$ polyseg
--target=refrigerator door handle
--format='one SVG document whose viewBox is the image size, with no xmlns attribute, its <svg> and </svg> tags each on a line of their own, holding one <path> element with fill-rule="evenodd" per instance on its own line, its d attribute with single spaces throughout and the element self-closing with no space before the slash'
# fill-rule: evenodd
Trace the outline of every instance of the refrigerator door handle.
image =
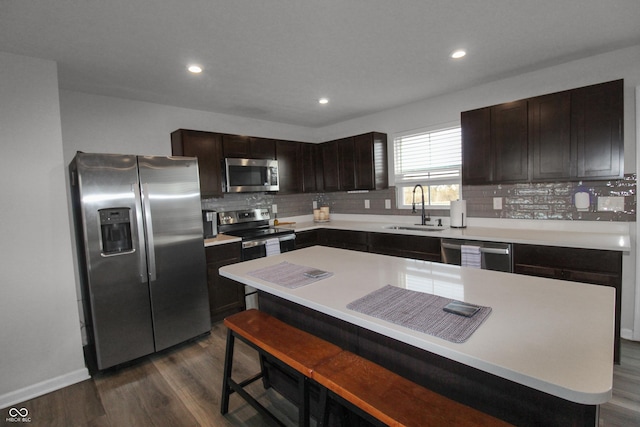
<svg viewBox="0 0 640 427">
<path fill-rule="evenodd" d="M 148 184 L 144 183 L 142 186 L 142 197 L 144 216 L 148 247 L 148 267 L 149 281 L 155 281 L 157 277 L 155 253 L 154 238 L 152 219 L 149 195 Z"/>
<path fill-rule="evenodd" d="M 132 185 L 132 191 L 133 191 L 136 204 L 136 219 L 138 235 L 139 261 L 139 277 L 141 283 L 147 283 L 148 279 L 146 271 L 146 250 L 143 218 L 140 212 L 140 207 L 142 207 L 142 200 L 139 185 L 136 183 Z"/>
</svg>

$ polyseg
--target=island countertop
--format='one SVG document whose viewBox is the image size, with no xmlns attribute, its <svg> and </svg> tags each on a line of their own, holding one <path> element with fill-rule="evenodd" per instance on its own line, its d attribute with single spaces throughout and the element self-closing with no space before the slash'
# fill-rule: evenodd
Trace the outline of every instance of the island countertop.
<svg viewBox="0 0 640 427">
<path fill-rule="evenodd" d="M 573 402 L 589 405 L 602 404 L 610 399 L 612 390 L 615 292 L 613 288 L 477 269 L 318 246 L 221 267 L 221 275 L 265 292 L 491 374 Z M 388 284 L 490 307 L 492 313 L 465 343 L 457 344 L 347 309 L 347 304 Z M 253 277 L 248 272 L 277 264 L 284 261 L 333 272 L 333 276 L 296 289 L 291 289 Z"/>
</svg>

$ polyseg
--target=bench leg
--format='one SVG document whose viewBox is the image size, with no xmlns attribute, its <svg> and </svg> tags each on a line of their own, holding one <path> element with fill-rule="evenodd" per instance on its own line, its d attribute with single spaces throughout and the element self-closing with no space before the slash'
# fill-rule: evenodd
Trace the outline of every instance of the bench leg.
<svg viewBox="0 0 640 427">
<path fill-rule="evenodd" d="M 328 426 L 329 416 L 328 393 L 327 389 L 321 385 L 320 389 L 319 412 L 318 427 L 324 427 Z"/>
<path fill-rule="evenodd" d="M 228 411 L 229 405 L 229 398 L 232 391 L 229 382 L 231 377 L 233 362 L 233 355 L 235 338 L 230 328 L 227 332 L 227 337 L 224 366 L 223 375 L 223 379 L 221 403 L 221 414 L 225 415 Z"/>
<path fill-rule="evenodd" d="M 304 427 L 309 427 L 310 423 L 310 418 L 309 387 L 308 378 L 305 376 L 300 374 L 298 377 L 298 388 L 301 399 L 298 416 L 299 420 L 298 425 Z"/>
</svg>

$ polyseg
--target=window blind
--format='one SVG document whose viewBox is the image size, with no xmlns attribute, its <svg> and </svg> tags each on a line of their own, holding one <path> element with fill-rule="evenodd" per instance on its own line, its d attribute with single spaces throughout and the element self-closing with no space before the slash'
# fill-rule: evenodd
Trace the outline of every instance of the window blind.
<svg viewBox="0 0 640 427">
<path fill-rule="evenodd" d="M 395 159 L 395 168 L 396 180 L 404 181 L 419 180 L 451 180 L 460 176 L 461 164 L 461 127 L 456 127 L 398 137 L 394 140 Z"/>
</svg>

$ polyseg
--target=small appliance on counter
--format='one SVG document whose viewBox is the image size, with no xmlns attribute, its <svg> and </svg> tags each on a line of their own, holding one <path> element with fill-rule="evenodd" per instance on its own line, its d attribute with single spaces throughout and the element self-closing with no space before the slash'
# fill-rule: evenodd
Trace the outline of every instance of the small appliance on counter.
<svg viewBox="0 0 640 427">
<path fill-rule="evenodd" d="M 203 218 L 203 225 L 204 237 L 205 239 L 210 238 L 215 238 L 218 233 L 218 216 L 216 210 L 202 210 Z"/>
<path fill-rule="evenodd" d="M 467 224 L 467 208 L 465 200 L 450 201 L 450 228 L 466 228 Z"/>
</svg>

